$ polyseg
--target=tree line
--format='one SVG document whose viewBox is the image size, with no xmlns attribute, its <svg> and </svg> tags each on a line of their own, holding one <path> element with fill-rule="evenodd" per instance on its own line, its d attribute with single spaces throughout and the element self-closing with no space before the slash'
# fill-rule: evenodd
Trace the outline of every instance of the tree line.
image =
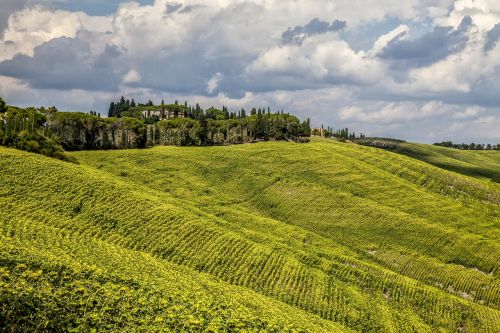
<svg viewBox="0 0 500 333">
<path fill-rule="evenodd" d="M 32 108 L 28 108 L 24 109 L 6 105 L 4 101 L 0 97 L 0 145 L 11 147 L 60 159 L 70 161 L 75 160 L 66 155 L 59 139 L 55 137 L 48 136 L 44 134 L 42 129 L 47 120 L 45 112 L 52 112 L 55 108 L 51 108 L 47 109 L 43 108 L 38 109 Z"/>
<path fill-rule="evenodd" d="M 464 150 L 500 150 L 500 143 L 498 144 L 489 144 L 463 143 L 457 144 L 450 141 L 442 141 L 444 142 L 434 143 L 434 145 L 444 147 L 459 149 Z"/>
<path fill-rule="evenodd" d="M 130 117 L 142 120 L 147 126 L 146 142 L 148 146 L 159 145 L 207 145 L 232 144 L 263 140 L 292 140 L 300 142 L 306 141 L 311 134 L 310 121 L 301 122 L 297 117 L 281 111 L 271 112 L 270 108 L 252 108 L 249 113 L 243 108 L 237 111 L 230 111 L 224 105 L 221 110 L 213 107 L 203 110 L 199 104 L 188 105 L 187 101 L 181 104 L 176 100 L 173 104 L 167 104 L 162 100 L 160 105 L 154 105 L 150 100 L 146 103 L 137 103 L 133 100 L 126 99 L 122 96 L 119 100 L 110 104 L 108 116 L 117 118 Z"/>
<path fill-rule="evenodd" d="M 190 107 L 176 103 L 168 106 L 169 110 L 174 110 L 178 116 L 173 119 L 161 120 L 156 116 L 144 117 L 145 111 L 163 107 L 167 109 L 166 105 L 155 106 L 150 102 L 141 105 L 123 98 L 110 106 L 111 114 L 116 116 L 104 118 L 93 110 L 88 113 L 76 112 L 59 112 L 56 107 L 44 108 L 20 108 L 8 105 L 0 98 L 0 144 L 67 160 L 68 156 L 64 154 L 64 150 L 84 150 L 134 148 L 143 148 L 160 145 L 197 146 L 210 145 L 233 144 L 265 140 L 292 140 L 298 142 L 306 142 L 311 133 L 309 120 L 301 122 L 296 116 L 287 113 L 253 108 L 248 116 L 244 109 L 237 112 L 230 112 L 225 106 L 221 109 L 211 108 L 204 110 L 198 105 Z"/>
<path fill-rule="evenodd" d="M 324 128 L 322 124 L 321 128 L 316 128 L 312 129 L 311 134 L 312 135 L 319 136 L 327 138 L 335 138 L 340 140 L 344 140 L 351 139 L 349 140 L 360 138 L 365 138 L 365 134 L 361 133 L 358 136 L 354 131 L 350 133 L 348 128 L 343 128 L 335 130 L 331 127 Z"/>
<path fill-rule="evenodd" d="M 198 119 L 190 118 L 178 118 L 170 120 L 161 120 L 149 126 L 147 135 L 148 145 L 210 145 L 235 144 L 255 141 L 278 140 L 292 140 L 298 142 L 306 142 L 310 134 L 310 130 L 309 121 L 301 122 L 295 116 L 283 113 L 258 113 L 244 118 L 215 119 L 206 115 Z"/>
</svg>

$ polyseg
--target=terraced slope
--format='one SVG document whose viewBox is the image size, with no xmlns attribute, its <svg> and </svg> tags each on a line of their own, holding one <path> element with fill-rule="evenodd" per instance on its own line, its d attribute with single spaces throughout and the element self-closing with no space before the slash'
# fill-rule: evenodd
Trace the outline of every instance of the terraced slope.
<svg viewBox="0 0 500 333">
<path fill-rule="evenodd" d="M 400 153 L 426 162 L 445 169 L 480 179 L 489 180 L 500 183 L 500 153 L 497 151 L 465 151 L 449 148 L 431 145 L 408 143 L 401 143 L 396 151 Z"/>
<path fill-rule="evenodd" d="M 56 325 L 62 317 L 69 326 L 116 328 L 211 330 L 221 329 L 330 331 L 343 330 L 371 332 L 497 331 L 500 326 L 499 240 L 500 208 L 500 185 L 456 174 L 407 157 L 369 147 L 317 139 L 309 144 L 278 143 L 202 148 L 158 147 L 146 150 L 108 151 L 72 153 L 81 162 L 79 166 L 11 150 L 0 150 L 0 199 L 2 290 L 0 313 L 10 323 L 21 314 L 33 318 L 33 325 Z"/>
</svg>

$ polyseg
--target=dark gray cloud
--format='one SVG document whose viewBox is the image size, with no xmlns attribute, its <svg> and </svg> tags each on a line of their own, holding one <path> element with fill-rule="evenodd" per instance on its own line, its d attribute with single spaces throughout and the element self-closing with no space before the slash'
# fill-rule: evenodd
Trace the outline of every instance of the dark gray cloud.
<svg viewBox="0 0 500 333">
<path fill-rule="evenodd" d="M 141 75 L 142 80 L 136 83 L 137 87 L 147 88 L 158 91 L 166 91 L 178 94 L 191 94 L 213 96 L 220 92 L 223 92 L 232 97 L 241 97 L 244 93 L 246 81 L 240 76 L 250 59 L 241 58 L 236 56 L 226 55 L 216 58 L 208 58 L 202 53 L 196 53 L 189 49 L 184 51 L 163 57 L 157 57 L 153 59 L 148 59 L 137 64 L 136 67 Z M 218 73 L 220 74 L 218 85 L 212 92 L 207 91 L 207 82 Z M 134 86 L 132 83 L 128 86 Z"/>
<path fill-rule="evenodd" d="M 121 80 L 116 69 L 119 62 L 120 51 L 114 45 L 107 45 L 104 51 L 96 56 L 92 55 L 89 43 L 78 38 L 61 37 L 54 39 L 35 48 L 33 57 L 20 54 L 16 55 L 13 59 L 0 62 L 0 75 L 17 78 L 29 83 L 33 88 L 66 90 L 75 89 L 81 89 L 94 91 L 99 90 L 116 90 Z"/>
<path fill-rule="evenodd" d="M 289 44 L 300 44 L 309 36 L 338 31 L 344 29 L 346 25 L 345 21 L 336 20 L 331 23 L 319 20 L 318 18 L 314 18 L 308 23 L 304 26 L 297 26 L 293 28 L 288 28 L 288 30 L 282 33 L 282 39 L 284 43 Z"/>
<path fill-rule="evenodd" d="M 179 3 L 167 3 L 165 11 L 166 16 L 167 15 L 175 13 L 183 14 L 187 14 L 197 9 L 204 8 L 207 6 L 203 5 L 190 5 L 184 6 L 183 4 Z"/>
<path fill-rule="evenodd" d="M 395 67 L 405 68 L 426 66 L 438 61 L 444 59 L 449 55 L 454 53 L 461 52 L 466 46 L 468 39 L 467 33 L 472 23 L 471 17 L 467 16 L 462 19 L 459 26 L 455 29 L 451 27 L 436 27 L 430 32 L 416 39 L 410 40 L 401 40 L 397 38 L 393 39 L 386 47 L 383 51 L 380 56 L 385 59 L 393 60 L 403 62 Z"/>
<path fill-rule="evenodd" d="M 190 6 L 186 6 L 179 12 L 183 14 L 185 13 L 189 13 L 196 9 L 196 8 L 200 8 L 204 6 L 201 5 L 188 5 Z"/>
<path fill-rule="evenodd" d="M 484 48 L 485 52 L 488 52 L 495 47 L 495 46 L 500 39 L 500 23 L 498 23 L 487 33 L 486 38 L 486 40 Z"/>
<path fill-rule="evenodd" d="M 179 9 L 183 6 L 181 3 L 167 3 L 166 8 L 166 13 L 168 14 L 176 12 Z"/>
</svg>

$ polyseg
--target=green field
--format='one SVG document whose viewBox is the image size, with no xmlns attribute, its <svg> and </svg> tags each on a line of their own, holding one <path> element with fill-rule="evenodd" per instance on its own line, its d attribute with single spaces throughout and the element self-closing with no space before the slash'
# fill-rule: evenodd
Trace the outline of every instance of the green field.
<svg viewBox="0 0 500 333">
<path fill-rule="evenodd" d="M 500 328 L 500 184 L 455 173 L 403 155 L 355 144 L 314 138 L 310 144 L 276 142 L 214 147 L 160 147 L 138 150 L 88 151 L 69 153 L 81 163 L 77 165 L 0 146 L 0 328 L 6 331 L 123 331 L 284 332 L 498 332 Z M 488 152 L 489 168 L 496 172 L 500 152 Z M 468 165 L 480 161 L 459 150 Z"/>
<path fill-rule="evenodd" d="M 418 159 L 445 169 L 480 179 L 489 180 L 500 183 L 500 154 L 498 151 L 486 150 L 460 150 L 452 148 L 448 148 L 432 145 L 409 143 L 401 143 L 396 150 L 396 152 Z"/>
</svg>

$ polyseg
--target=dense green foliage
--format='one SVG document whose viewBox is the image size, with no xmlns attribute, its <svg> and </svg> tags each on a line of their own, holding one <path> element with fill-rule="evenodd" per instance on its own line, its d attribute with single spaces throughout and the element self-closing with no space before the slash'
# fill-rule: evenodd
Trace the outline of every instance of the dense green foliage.
<svg viewBox="0 0 500 333">
<path fill-rule="evenodd" d="M 270 109 L 252 109 L 249 114 L 243 109 L 237 112 L 230 112 L 224 105 L 221 110 L 213 107 L 204 110 L 199 105 L 189 106 L 187 102 L 179 105 L 177 101 L 173 104 L 165 104 L 163 100 L 160 105 L 155 106 L 151 101 L 145 104 L 136 104 L 134 100 L 130 101 L 123 97 L 117 102 L 112 102 L 109 111 L 109 116 L 120 117 L 133 117 L 144 120 L 148 127 L 148 145 L 213 145 L 243 143 L 258 140 L 292 140 L 302 142 L 307 141 L 306 137 L 311 136 L 310 120 L 302 122 L 295 116 L 281 112 L 271 113 Z"/>
<path fill-rule="evenodd" d="M 98 116 L 86 114 L 78 112 L 56 112 L 49 115 L 47 123 L 44 126 L 44 130 L 49 133 L 58 137 L 66 150 L 83 150 L 121 148 L 142 148 L 146 147 L 147 141 L 147 128 L 145 124 L 138 119 L 129 117 L 117 118 L 102 118 Z"/>
<path fill-rule="evenodd" d="M 61 159 L 69 161 L 75 161 L 66 155 L 57 137 L 46 136 L 42 128 L 46 120 L 46 116 L 41 112 L 33 108 L 24 109 L 13 107 L 7 107 L 0 98 L 0 145 L 2 145 Z"/>
<path fill-rule="evenodd" d="M 87 150 L 141 148 L 162 145 L 196 146 L 233 144 L 266 140 L 292 140 L 298 142 L 307 142 L 311 133 L 309 120 L 302 122 L 295 116 L 278 112 L 274 113 L 253 110 L 248 117 L 244 111 L 230 113 L 224 106 L 222 110 L 212 108 L 203 111 L 198 105 L 194 108 L 176 104 L 155 106 L 150 103 L 145 106 L 135 106 L 135 101 L 129 102 L 123 99 L 116 104 L 112 103 L 110 114 L 118 117 L 101 118 L 94 110 L 89 114 L 78 112 L 60 112 L 54 107 L 46 109 L 7 107 L 0 98 L 0 144 L 67 160 L 63 150 Z M 150 108 L 155 115 L 150 117 L 148 113 Z M 156 114 L 162 116 L 162 121 Z"/>
<path fill-rule="evenodd" d="M 150 146 L 157 145 L 177 145 L 184 146 L 235 144 L 260 140 L 292 140 L 300 142 L 305 142 L 310 134 L 308 123 L 302 123 L 294 116 L 286 114 L 269 114 L 265 113 L 238 119 L 208 119 L 199 121 L 189 118 L 178 118 L 171 120 L 162 120 L 149 126 L 148 131 L 148 143 Z"/>
<path fill-rule="evenodd" d="M 0 153 L 0 219 L 0 323 L 7 331 L 62 330 L 69 328 L 124 331 L 291 331 L 332 332 L 346 330 L 365 332 L 497 332 L 500 325 L 499 239 L 500 209 L 500 186 L 437 168 L 411 158 L 375 148 L 315 138 L 310 145 L 279 142 L 213 147 L 157 147 L 146 150 L 87 151 L 70 153 L 80 161 L 80 166 L 0 147 Z"/>
<path fill-rule="evenodd" d="M 5 113 L 7 110 L 7 106 L 5 102 L 1 97 L 0 100 L 0 113 Z"/>
</svg>

